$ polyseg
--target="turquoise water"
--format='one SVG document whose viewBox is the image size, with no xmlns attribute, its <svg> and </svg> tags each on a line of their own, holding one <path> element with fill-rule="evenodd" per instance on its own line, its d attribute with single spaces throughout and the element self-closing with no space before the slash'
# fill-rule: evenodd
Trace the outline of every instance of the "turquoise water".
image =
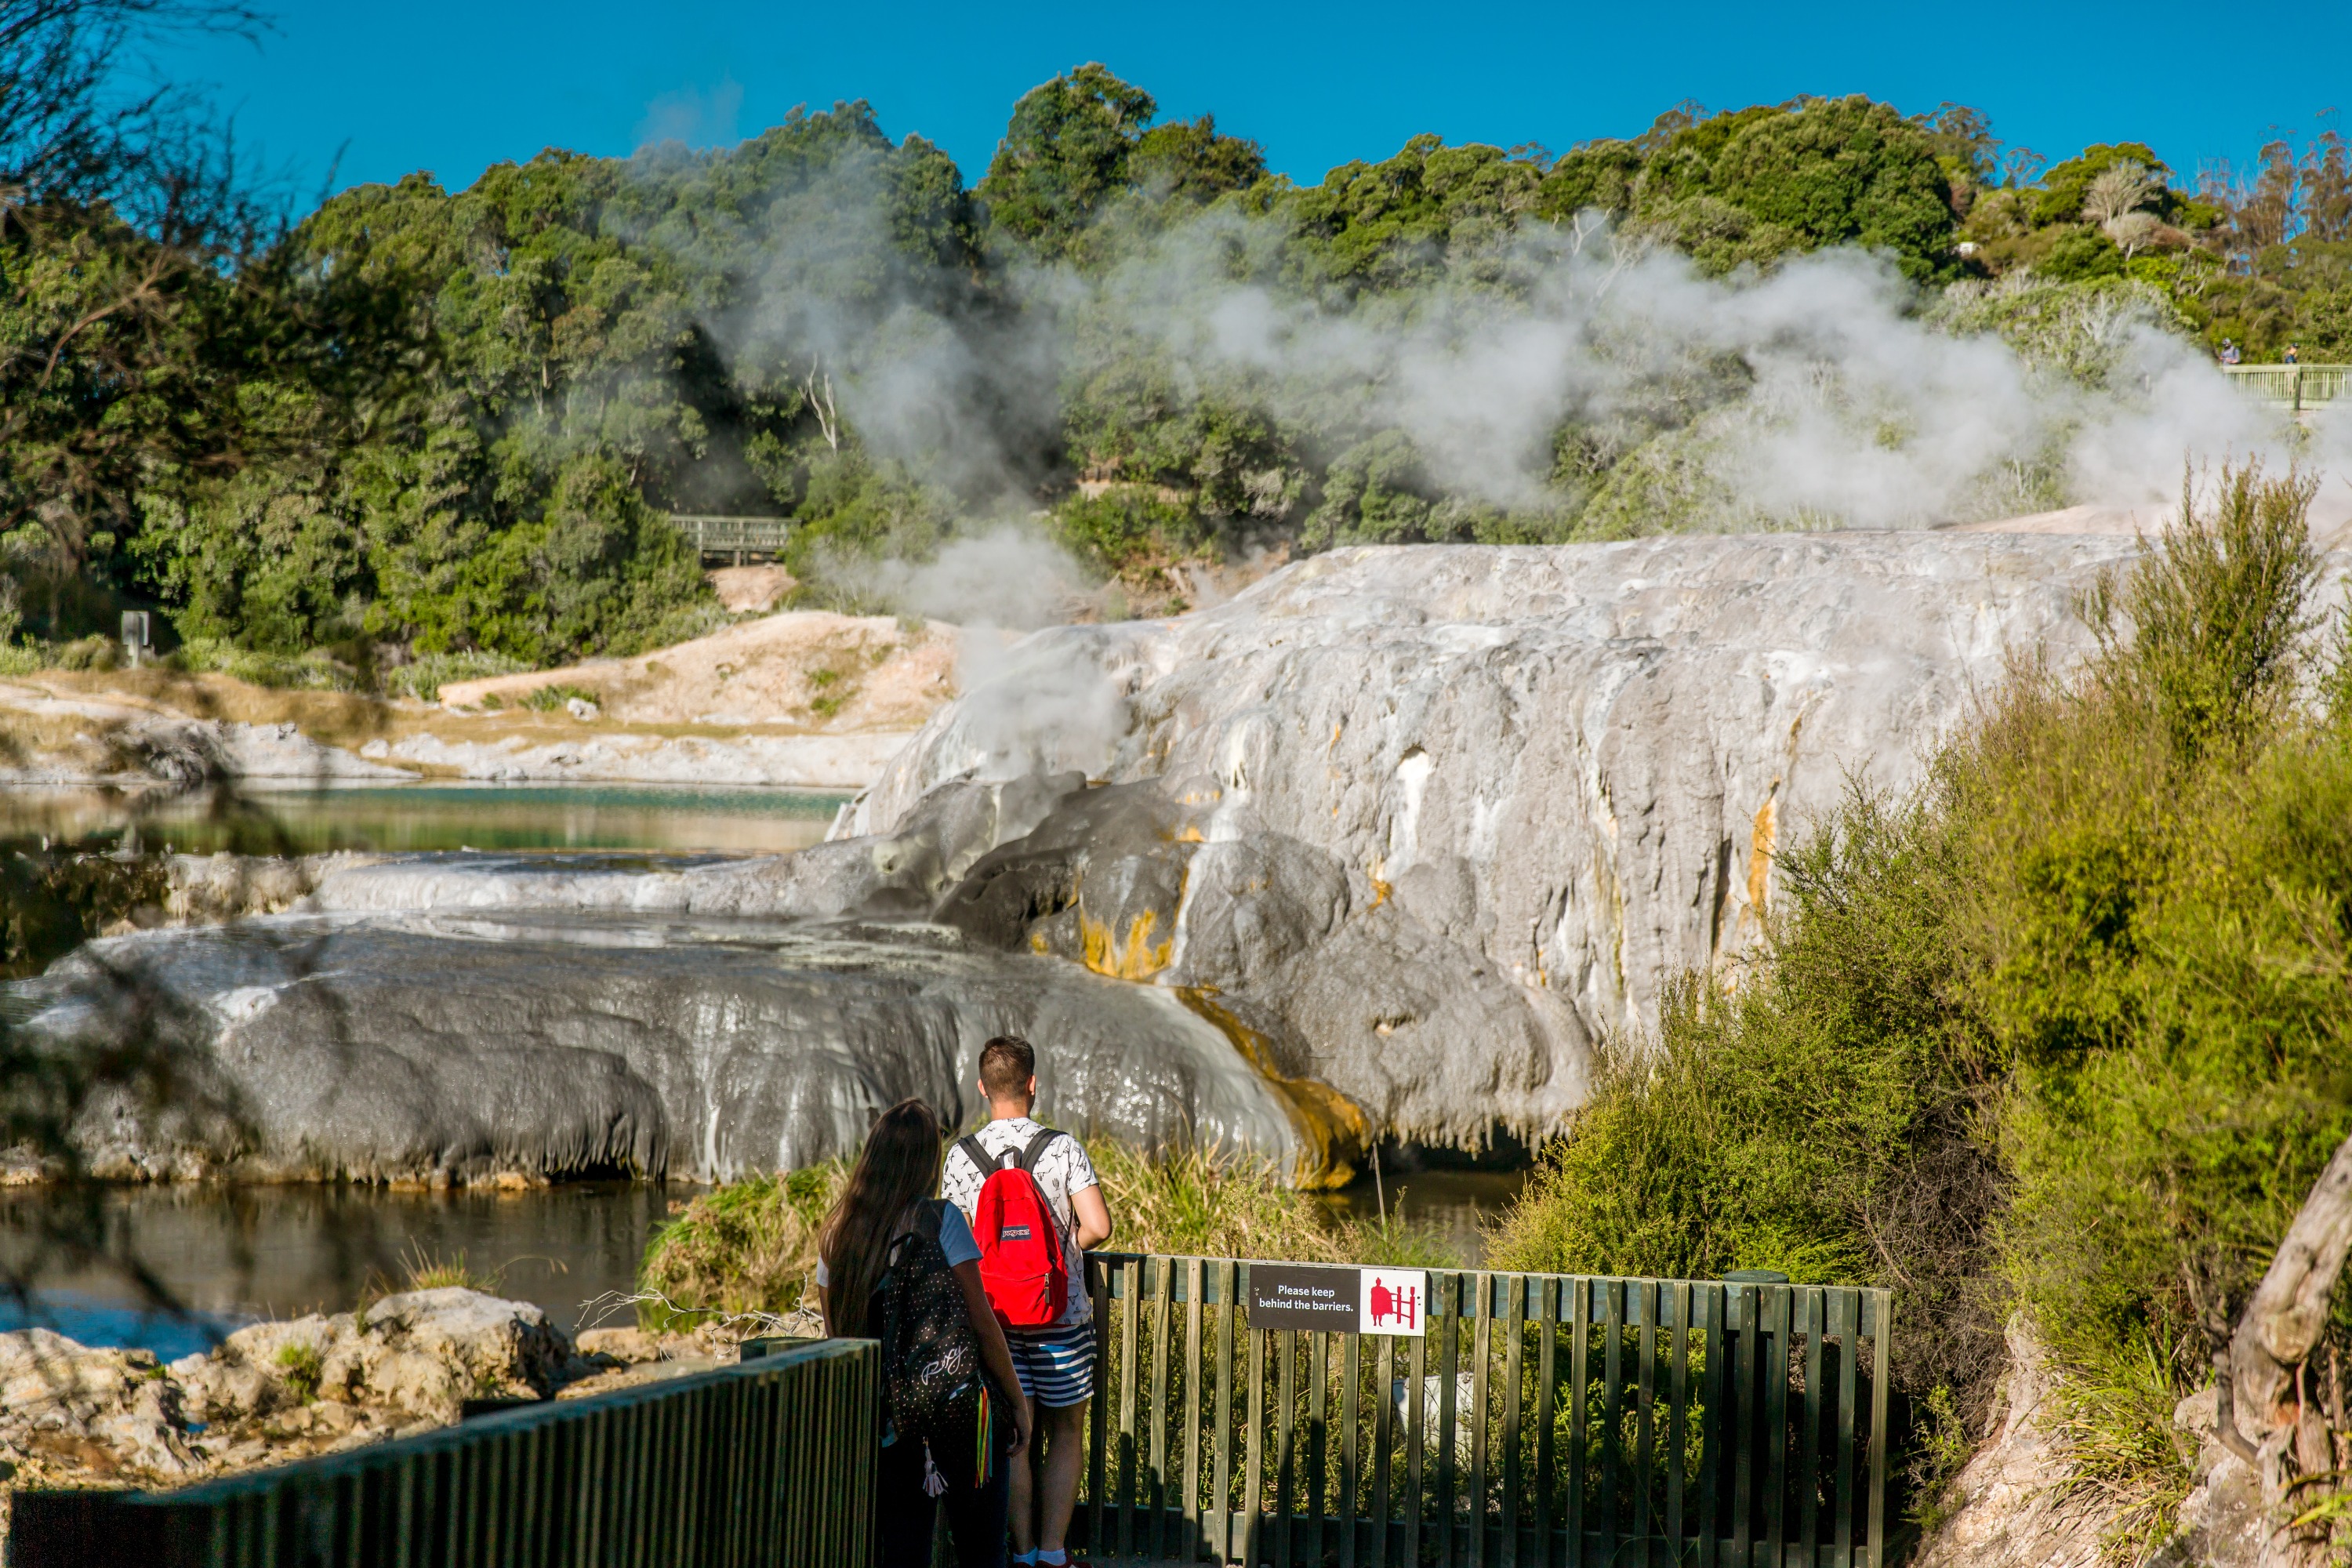
<svg viewBox="0 0 2352 1568">
<path fill-rule="evenodd" d="M 150 803 L 100 790 L 0 789 L 0 833 L 119 837 L 135 824 L 143 844 L 197 853 L 300 854 L 341 849 L 385 851 L 626 849 L 776 854 L 821 842 L 845 795 L 758 788 L 573 784 L 421 784 L 296 791 L 214 791 Z"/>
</svg>

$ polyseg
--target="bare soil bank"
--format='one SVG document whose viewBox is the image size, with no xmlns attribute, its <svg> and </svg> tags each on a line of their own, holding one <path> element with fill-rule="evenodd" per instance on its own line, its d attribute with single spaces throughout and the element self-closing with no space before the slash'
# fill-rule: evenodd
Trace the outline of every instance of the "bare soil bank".
<svg viewBox="0 0 2352 1568">
<path fill-rule="evenodd" d="M 956 693 L 957 629 L 943 624 L 797 611 L 746 622 L 655 654 L 446 686 L 438 705 L 332 692 L 266 689 L 218 674 L 190 675 L 162 668 L 98 672 L 47 671 L 0 681 L 0 783 L 181 784 L 222 778 L 285 784 L 436 778 L 765 784 L 834 789 L 862 788 L 900 742 Z"/>
</svg>

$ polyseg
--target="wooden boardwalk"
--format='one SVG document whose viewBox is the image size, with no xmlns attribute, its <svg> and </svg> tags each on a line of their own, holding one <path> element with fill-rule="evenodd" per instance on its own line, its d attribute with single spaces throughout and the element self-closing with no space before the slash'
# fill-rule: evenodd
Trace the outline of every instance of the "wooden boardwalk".
<svg viewBox="0 0 2352 1568">
<path fill-rule="evenodd" d="M 2333 363 L 2306 363 L 2303 364 L 2242 364 L 2221 366 L 2241 390 L 2268 405 L 2302 414 L 2347 398 L 2347 383 L 2352 380 L 2352 365 Z"/>
</svg>

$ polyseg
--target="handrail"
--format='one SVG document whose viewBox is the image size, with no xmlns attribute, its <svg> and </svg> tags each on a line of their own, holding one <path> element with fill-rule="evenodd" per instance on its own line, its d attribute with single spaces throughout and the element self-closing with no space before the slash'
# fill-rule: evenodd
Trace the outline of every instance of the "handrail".
<svg viewBox="0 0 2352 1568">
<path fill-rule="evenodd" d="M 794 520 L 790 518 L 738 515 L 668 513 L 668 520 L 704 554 L 779 553 L 786 547 Z"/>
<path fill-rule="evenodd" d="M 821 1341 L 792 1345 L 738 1365 L 580 1399 L 536 1402 L 419 1436 L 158 1493 L 23 1491 L 15 1496 L 9 1560 L 19 1568 L 133 1562 L 148 1568 L 350 1568 L 434 1563 L 444 1568 L 617 1568 L 625 1563 L 700 1568 L 867 1568 L 877 1431 L 878 1347 L 869 1341 Z"/>
<path fill-rule="evenodd" d="M 1088 1258 L 1098 1366 L 1081 1509 L 1074 1533 L 1095 1555 L 1297 1568 L 1334 1555 L 1342 1568 L 1591 1568 L 1635 1561 L 1880 1566 L 1885 1554 L 1892 1294 L 1878 1289 L 1455 1270 L 1423 1270 L 1429 1311 L 1424 1337 L 1250 1325 L 1253 1261 L 1100 1253 Z"/>
<path fill-rule="evenodd" d="M 2225 374 L 2265 403 L 2300 412 L 2345 398 L 2347 382 L 2352 382 L 2352 364 L 2334 363 L 2225 364 L 2220 367 Z"/>
</svg>

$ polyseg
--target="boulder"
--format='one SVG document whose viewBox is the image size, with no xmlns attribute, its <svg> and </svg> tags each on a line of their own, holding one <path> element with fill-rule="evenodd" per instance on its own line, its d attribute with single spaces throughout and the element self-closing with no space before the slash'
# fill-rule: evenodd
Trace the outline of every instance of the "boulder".
<svg viewBox="0 0 2352 1568">
<path fill-rule="evenodd" d="M 0 1332 L 0 1458 L 35 1476 L 78 1470 L 106 1480 L 176 1480 L 199 1467 L 188 1446 L 180 1391 L 149 1352 L 87 1347 L 45 1328 Z"/>
<path fill-rule="evenodd" d="M 546 1398 L 580 1372 L 572 1343 L 539 1307 L 454 1286 L 384 1296 L 355 1312 L 262 1322 L 232 1333 L 215 1352 L 184 1358 L 170 1368 L 186 1392 L 191 1414 L 207 1422 L 233 1421 L 298 1409 L 320 1401 L 439 1422 L 455 1421 L 465 1399 L 484 1397 Z"/>
</svg>

